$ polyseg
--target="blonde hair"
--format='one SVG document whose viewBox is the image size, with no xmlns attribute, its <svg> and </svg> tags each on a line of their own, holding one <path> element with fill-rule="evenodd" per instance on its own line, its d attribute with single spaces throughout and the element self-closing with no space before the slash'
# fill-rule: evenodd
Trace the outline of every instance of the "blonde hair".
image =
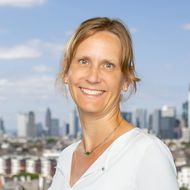
<svg viewBox="0 0 190 190">
<path fill-rule="evenodd" d="M 121 20 L 117 19 L 112 19 L 105 17 L 96 17 L 87 20 L 81 23 L 68 42 L 64 52 L 64 56 L 63 59 L 64 59 L 61 70 L 58 76 L 58 81 L 60 81 L 62 85 L 63 83 L 64 85 L 64 78 L 68 71 L 70 67 L 70 65 L 75 54 L 80 43 L 97 32 L 102 31 L 108 31 L 116 35 L 120 40 L 122 48 L 121 63 L 121 70 L 128 82 L 128 86 L 129 84 L 136 93 L 137 86 L 137 82 L 141 80 L 136 76 L 134 61 L 134 55 L 132 46 L 132 42 L 130 33 L 126 26 L 123 24 Z"/>
</svg>

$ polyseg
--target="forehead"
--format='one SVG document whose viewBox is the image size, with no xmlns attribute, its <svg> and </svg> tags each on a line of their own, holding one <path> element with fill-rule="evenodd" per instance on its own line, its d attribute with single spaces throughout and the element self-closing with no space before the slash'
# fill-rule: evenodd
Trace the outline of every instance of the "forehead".
<svg viewBox="0 0 190 190">
<path fill-rule="evenodd" d="M 116 60 L 120 59 L 121 55 L 121 43 L 119 38 L 114 34 L 110 32 L 106 31 L 99 31 L 101 32 L 96 32 L 96 33 L 90 36 L 81 42 L 78 46 L 76 50 L 76 56 L 88 54 L 90 57 L 90 55 L 94 56 L 98 56 L 99 58 L 104 57 L 111 58 Z"/>
</svg>

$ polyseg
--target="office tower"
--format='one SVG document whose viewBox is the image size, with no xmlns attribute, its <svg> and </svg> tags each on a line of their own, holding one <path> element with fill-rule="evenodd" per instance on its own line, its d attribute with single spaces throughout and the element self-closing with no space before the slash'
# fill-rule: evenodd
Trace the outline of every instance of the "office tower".
<svg viewBox="0 0 190 190">
<path fill-rule="evenodd" d="M 69 135 L 70 133 L 70 128 L 69 123 L 66 123 L 65 126 L 65 135 Z"/>
<path fill-rule="evenodd" d="M 177 124 L 176 115 L 176 111 L 175 107 L 169 106 L 163 106 L 163 107 L 161 111 L 161 121 L 160 134 L 161 138 L 166 139 L 172 139 L 176 136 L 174 136 L 174 131 L 177 126 L 178 128 Z"/>
<path fill-rule="evenodd" d="M 147 128 L 147 110 L 145 109 L 136 109 L 135 112 L 135 123 L 136 127 L 143 128 Z"/>
<path fill-rule="evenodd" d="M 189 84 L 188 97 L 188 127 L 190 130 L 190 84 Z"/>
<path fill-rule="evenodd" d="M 2 118 L 0 118 L 0 134 L 4 134 L 5 132 L 4 122 Z"/>
<path fill-rule="evenodd" d="M 162 117 L 176 117 L 176 108 L 172 106 L 168 106 L 166 105 L 162 107 Z"/>
<path fill-rule="evenodd" d="M 60 130 L 59 121 L 58 119 L 52 119 L 51 122 L 51 131 L 50 132 L 51 136 L 60 136 L 59 131 Z"/>
<path fill-rule="evenodd" d="M 130 123 L 132 123 L 132 112 L 122 112 L 122 114 L 123 118 L 129 122 Z"/>
<path fill-rule="evenodd" d="M 69 136 L 73 137 L 77 137 L 79 130 L 79 119 L 77 113 L 78 112 L 74 109 L 70 114 L 70 118 L 69 129 Z"/>
<path fill-rule="evenodd" d="M 20 113 L 17 117 L 17 136 L 20 137 L 27 137 L 28 129 L 27 130 L 28 122 L 28 114 L 26 113 Z"/>
<path fill-rule="evenodd" d="M 160 134 L 161 119 L 161 110 L 158 109 L 154 110 L 154 111 L 152 115 L 152 127 L 151 131 L 156 135 L 159 136 Z"/>
<path fill-rule="evenodd" d="M 36 124 L 36 126 L 37 136 L 40 137 L 44 135 L 43 127 L 42 122 L 41 124 L 40 122 Z"/>
<path fill-rule="evenodd" d="M 188 101 L 187 101 L 183 103 L 182 106 L 182 117 L 184 124 L 185 127 L 188 127 Z"/>
<path fill-rule="evenodd" d="M 27 136 L 30 137 L 36 137 L 37 135 L 37 131 L 35 121 L 35 116 L 34 112 L 30 111 L 28 114 L 28 120 L 27 129 L 28 127 Z"/>
<path fill-rule="evenodd" d="M 51 112 L 49 108 L 46 110 L 45 121 L 45 130 L 47 135 L 50 136 L 51 134 L 50 135 L 51 131 Z"/>
</svg>

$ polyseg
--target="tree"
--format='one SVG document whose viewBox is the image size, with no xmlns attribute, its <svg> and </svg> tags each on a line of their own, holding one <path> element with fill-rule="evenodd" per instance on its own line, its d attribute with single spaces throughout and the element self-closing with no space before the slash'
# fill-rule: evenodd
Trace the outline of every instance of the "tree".
<svg viewBox="0 0 190 190">
<path fill-rule="evenodd" d="M 180 190 L 189 190 L 185 187 L 181 187 Z"/>
</svg>

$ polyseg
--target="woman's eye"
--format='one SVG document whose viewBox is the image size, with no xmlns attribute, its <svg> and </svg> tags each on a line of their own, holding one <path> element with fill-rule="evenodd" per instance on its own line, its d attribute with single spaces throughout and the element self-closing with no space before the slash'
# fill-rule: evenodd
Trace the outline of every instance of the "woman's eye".
<svg viewBox="0 0 190 190">
<path fill-rule="evenodd" d="M 81 59 L 80 58 L 79 63 L 83 65 L 88 63 L 87 60 L 83 59 Z"/>
<path fill-rule="evenodd" d="M 114 64 L 111 63 L 107 63 L 103 66 L 108 69 L 113 69 L 114 68 Z"/>
</svg>

